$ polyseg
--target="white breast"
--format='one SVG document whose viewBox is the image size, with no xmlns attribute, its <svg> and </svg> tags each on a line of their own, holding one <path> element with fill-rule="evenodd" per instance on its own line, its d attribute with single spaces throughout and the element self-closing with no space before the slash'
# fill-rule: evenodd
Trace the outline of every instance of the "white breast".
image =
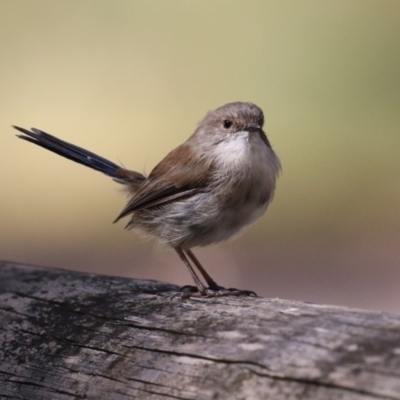
<svg viewBox="0 0 400 400">
<path fill-rule="evenodd" d="M 214 151 L 217 168 L 216 172 L 218 179 L 222 181 L 226 184 L 230 182 L 235 185 L 239 182 L 250 184 L 253 182 L 262 186 L 258 189 L 267 191 L 274 190 L 277 177 L 281 168 L 279 159 L 270 147 L 265 144 L 257 133 L 251 133 L 244 131 L 231 136 L 228 140 L 223 141 L 216 146 Z"/>
<path fill-rule="evenodd" d="M 193 246 L 203 246 L 227 240 L 238 234 L 247 226 L 264 214 L 273 196 L 277 176 L 280 170 L 280 161 L 270 147 L 265 144 L 257 133 L 240 132 L 215 146 L 214 152 L 216 165 L 213 198 L 209 208 L 205 206 L 203 216 L 208 213 L 209 217 L 203 226 L 205 234 L 194 237 L 189 245 Z M 214 207 L 218 203 L 218 208 Z"/>
</svg>

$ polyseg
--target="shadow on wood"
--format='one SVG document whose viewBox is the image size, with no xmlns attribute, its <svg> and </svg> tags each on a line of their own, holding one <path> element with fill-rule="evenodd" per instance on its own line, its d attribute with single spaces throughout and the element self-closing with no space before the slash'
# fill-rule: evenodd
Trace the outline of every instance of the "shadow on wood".
<svg viewBox="0 0 400 400">
<path fill-rule="evenodd" d="M 0 263 L 0 399 L 7 399 L 141 399 L 286 399 L 349 399 L 400 399 L 400 317 L 387 314 L 273 299 L 255 298 L 229 298 L 181 300 L 172 296 L 178 287 L 160 282 L 126 279 L 4 263 Z"/>
</svg>

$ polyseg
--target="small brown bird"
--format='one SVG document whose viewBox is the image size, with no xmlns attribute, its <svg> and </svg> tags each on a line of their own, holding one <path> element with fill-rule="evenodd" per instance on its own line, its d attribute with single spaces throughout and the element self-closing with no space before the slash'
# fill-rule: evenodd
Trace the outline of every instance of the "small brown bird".
<svg viewBox="0 0 400 400">
<path fill-rule="evenodd" d="M 114 222 L 126 216 L 131 216 L 126 228 L 138 230 L 157 239 L 162 243 L 174 248 L 192 276 L 197 287 L 186 286 L 182 288 L 182 297 L 199 296 L 210 297 L 234 295 L 256 295 L 250 291 L 224 288 L 218 285 L 205 270 L 191 251 L 193 247 L 211 245 L 228 239 L 238 234 L 247 226 L 263 215 L 272 199 L 281 165 L 263 130 L 264 118 L 262 110 L 254 104 L 245 102 L 233 102 L 208 113 L 191 136 L 184 143 L 173 150 L 153 169 L 149 176 L 123 168 L 93 153 L 59 139 L 35 128 L 30 131 L 16 126 L 13 127 L 23 133 L 18 137 L 105 174 L 124 185 L 131 199 Z M 204 285 L 196 273 L 189 259 L 202 275 L 208 286 Z"/>
</svg>

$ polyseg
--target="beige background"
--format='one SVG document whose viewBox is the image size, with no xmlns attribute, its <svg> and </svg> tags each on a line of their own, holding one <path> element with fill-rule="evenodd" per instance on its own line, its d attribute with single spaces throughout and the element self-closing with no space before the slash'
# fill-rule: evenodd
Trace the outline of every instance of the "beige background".
<svg viewBox="0 0 400 400">
<path fill-rule="evenodd" d="M 187 138 L 207 111 L 234 100 L 251 101 L 262 107 L 266 115 L 268 136 L 282 160 L 284 174 L 279 181 L 276 197 L 266 216 L 236 241 L 196 252 L 219 284 L 255 290 L 261 295 L 400 312 L 400 2 L 396 0 L 291 0 L 242 0 L 142 0 L 0 0 L 0 177 L 1 189 L 0 232 L 0 259 L 132 277 L 165 280 L 179 284 L 191 283 L 189 275 L 173 252 L 160 250 L 151 242 L 142 242 L 135 233 L 124 231 L 124 222 L 111 223 L 125 204 L 116 184 L 100 174 L 16 139 L 10 125 L 35 126 L 134 169 L 148 172 L 169 151 Z"/>
</svg>

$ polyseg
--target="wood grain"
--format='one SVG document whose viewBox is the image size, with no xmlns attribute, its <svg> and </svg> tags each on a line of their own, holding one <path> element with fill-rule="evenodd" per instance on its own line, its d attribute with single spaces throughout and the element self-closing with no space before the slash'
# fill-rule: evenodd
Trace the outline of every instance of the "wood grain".
<svg viewBox="0 0 400 400">
<path fill-rule="evenodd" d="M 3 262 L 0 267 L 0 399 L 152 399 L 270 399 L 274 400 L 309 399 L 337 400 L 400 399 L 400 317 L 388 314 L 266 298 L 230 298 L 181 300 L 173 296 L 178 287 L 161 282 L 126 279 L 12 264 Z"/>
</svg>

